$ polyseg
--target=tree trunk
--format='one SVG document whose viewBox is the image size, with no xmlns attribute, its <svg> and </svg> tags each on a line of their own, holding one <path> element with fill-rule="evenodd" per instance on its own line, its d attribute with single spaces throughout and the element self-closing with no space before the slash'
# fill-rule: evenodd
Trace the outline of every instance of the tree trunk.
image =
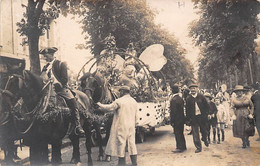
<svg viewBox="0 0 260 166">
<path fill-rule="evenodd" d="M 35 34 L 35 35 L 28 36 L 29 51 L 30 65 L 30 71 L 38 75 L 40 75 L 41 71 L 40 65 L 39 50 L 39 46 L 38 48 L 39 42 L 39 35 Z"/>
<path fill-rule="evenodd" d="M 253 84 L 257 82 L 258 80 L 259 82 L 259 69 L 258 54 L 255 52 L 253 52 L 252 55 L 252 66 L 253 80 L 254 80 Z"/>
<path fill-rule="evenodd" d="M 245 65 L 248 63 L 242 65 L 237 69 L 239 70 L 238 77 L 238 83 L 239 85 L 243 85 L 247 84 L 247 75 L 245 71 L 247 71 L 245 69 Z"/>
</svg>

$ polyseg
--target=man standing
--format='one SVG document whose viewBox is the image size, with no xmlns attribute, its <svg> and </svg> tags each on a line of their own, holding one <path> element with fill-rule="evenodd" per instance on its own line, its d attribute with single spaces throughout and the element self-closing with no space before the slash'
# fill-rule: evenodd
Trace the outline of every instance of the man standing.
<svg viewBox="0 0 260 166">
<path fill-rule="evenodd" d="M 80 120 L 79 111 L 77 105 L 76 100 L 74 96 L 69 88 L 67 84 L 68 82 L 68 78 L 67 67 L 66 63 L 60 61 L 55 59 L 54 54 L 58 49 L 54 47 L 49 48 L 41 49 L 39 53 L 43 55 L 48 63 L 43 67 L 41 76 L 45 82 L 52 80 L 54 85 L 55 91 L 58 95 L 64 98 L 69 108 L 71 109 L 74 122 L 76 127 L 75 128 L 75 133 L 78 135 L 83 136 L 84 132 L 80 124 Z"/>
<path fill-rule="evenodd" d="M 256 88 L 255 88 L 256 90 L 251 98 L 252 103 L 253 101 L 254 107 L 254 115 L 256 122 L 256 127 L 258 132 L 259 138 L 258 137 L 257 141 L 260 141 L 260 96 L 259 87 L 258 83 Z"/>
<path fill-rule="evenodd" d="M 203 95 L 198 93 L 198 85 L 194 84 L 193 83 L 190 87 L 189 86 L 191 94 L 187 97 L 186 104 L 186 113 L 188 121 L 192 122 L 191 123 L 193 139 L 196 149 L 195 153 L 197 153 L 201 152 L 202 148 L 199 131 L 201 131 L 202 137 L 202 141 L 204 141 L 205 145 L 208 146 L 207 135 L 208 116 L 209 112 L 209 106 L 204 96 Z"/>
<path fill-rule="evenodd" d="M 108 155 L 115 156 L 119 157 L 118 165 L 123 166 L 126 164 L 125 161 L 125 153 L 126 145 L 128 145 L 128 151 L 130 155 L 131 161 L 133 166 L 138 164 L 137 163 L 137 149 L 135 143 L 135 128 L 137 121 L 137 103 L 134 98 L 131 97 L 129 93 L 130 93 L 130 87 L 126 86 L 122 86 L 119 90 L 120 94 L 120 98 L 116 99 L 113 103 L 109 104 L 101 104 L 99 101 L 97 104 L 100 108 L 101 109 L 114 112 L 114 115 L 110 133 L 110 135 L 106 148 L 105 153 Z"/>
<path fill-rule="evenodd" d="M 185 138 L 183 133 L 184 131 L 185 116 L 184 115 L 184 103 L 183 99 L 179 96 L 179 89 L 178 85 L 173 85 L 171 86 L 172 94 L 173 94 L 170 103 L 170 111 L 171 123 L 174 129 L 174 131 L 176 142 L 176 151 L 172 151 L 175 153 L 180 153 L 186 150 L 186 143 Z"/>
<path fill-rule="evenodd" d="M 217 118 L 216 116 L 218 111 L 216 106 L 214 102 L 210 101 L 212 100 L 212 97 L 210 93 L 205 93 L 205 95 L 203 96 L 205 96 L 207 101 L 209 105 L 209 113 L 208 117 L 209 121 L 208 126 L 208 142 L 210 145 L 210 131 L 212 126 L 213 132 L 213 143 L 217 142 L 216 141 L 216 132 L 217 122 Z"/>
</svg>

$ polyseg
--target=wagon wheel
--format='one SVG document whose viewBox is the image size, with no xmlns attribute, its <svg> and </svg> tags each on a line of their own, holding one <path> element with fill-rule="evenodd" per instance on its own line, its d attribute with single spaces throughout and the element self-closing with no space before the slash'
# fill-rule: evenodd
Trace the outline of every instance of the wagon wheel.
<svg viewBox="0 0 260 166">
<path fill-rule="evenodd" d="M 143 131 L 141 131 L 137 133 L 137 137 L 136 140 L 137 138 L 137 143 L 143 143 L 145 140 L 145 132 Z"/>
</svg>

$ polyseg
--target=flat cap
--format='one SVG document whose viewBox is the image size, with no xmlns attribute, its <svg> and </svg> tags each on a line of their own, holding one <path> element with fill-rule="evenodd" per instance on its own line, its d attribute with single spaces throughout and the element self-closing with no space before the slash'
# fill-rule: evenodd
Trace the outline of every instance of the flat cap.
<svg viewBox="0 0 260 166">
<path fill-rule="evenodd" d="M 123 90 L 130 91 L 130 87 L 128 86 L 123 85 L 123 86 L 120 87 L 119 90 Z"/>
<path fill-rule="evenodd" d="M 47 48 L 41 49 L 39 52 L 39 54 L 43 54 L 43 55 L 47 54 L 51 54 L 55 53 L 58 49 L 55 47 L 49 47 Z"/>
<path fill-rule="evenodd" d="M 198 85 L 196 84 L 191 84 L 189 87 L 189 88 L 194 87 L 198 87 Z"/>
</svg>

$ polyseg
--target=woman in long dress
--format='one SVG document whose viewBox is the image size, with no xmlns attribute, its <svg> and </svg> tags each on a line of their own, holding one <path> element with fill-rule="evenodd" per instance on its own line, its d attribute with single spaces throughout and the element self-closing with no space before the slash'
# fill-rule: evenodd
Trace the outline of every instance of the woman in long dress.
<svg viewBox="0 0 260 166">
<path fill-rule="evenodd" d="M 250 146 L 249 137 L 248 132 L 247 134 L 246 130 L 249 125 L 249 119 L 252 119 L 253 117 L 253 104 L 250 99 L 247 98 L 244 94 L 244 90 L 243 86 L 239 85 L 237 85 L 234 90 L 235 94 L 236 92 L 236 96 L 232 101 L 232 103 L 234 110 L 235 117 L 233 123 L 233 136 L 242 139 L 242 148 L 245 148 Z"/>
</svg>

